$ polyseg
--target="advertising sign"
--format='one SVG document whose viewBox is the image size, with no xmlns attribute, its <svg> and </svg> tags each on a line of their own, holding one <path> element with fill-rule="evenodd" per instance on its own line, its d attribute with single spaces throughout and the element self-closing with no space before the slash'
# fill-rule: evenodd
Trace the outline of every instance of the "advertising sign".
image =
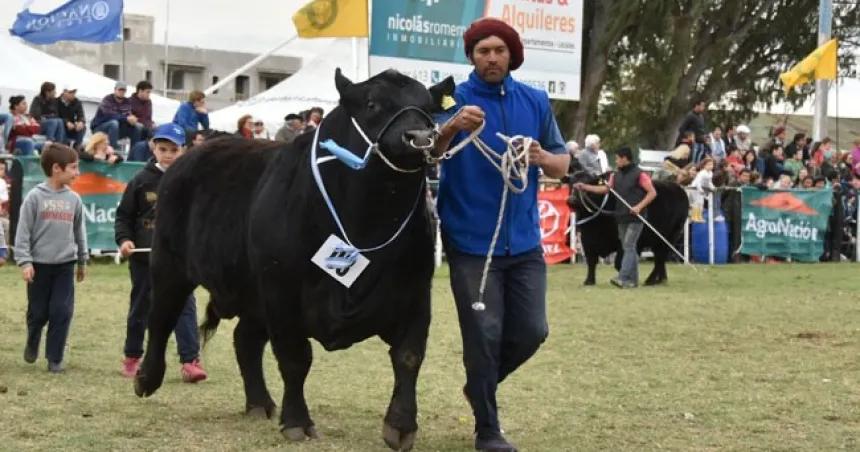
<svg viewBox="0 0 860 452">
<path fill-rule="evenodd" d="M 463 34 L 472 22 L 483 17 L 493 17 L 503 20 L 517 30 L 523 42 L 525 61 L 522 67 L 512 73 L 515 79 L 547 92 L 551 99 L 579 100 L 580 86 L 583 0 L 405 0 L 395 1 L 385 0 L 372 2 L 370 49 L 370 73 L 374 74 L 394 68 L 426 84 L 438 83 L 451 74 L 457 82 L 465 80 L 472 69 L 464 50 Z"/>
</svg>

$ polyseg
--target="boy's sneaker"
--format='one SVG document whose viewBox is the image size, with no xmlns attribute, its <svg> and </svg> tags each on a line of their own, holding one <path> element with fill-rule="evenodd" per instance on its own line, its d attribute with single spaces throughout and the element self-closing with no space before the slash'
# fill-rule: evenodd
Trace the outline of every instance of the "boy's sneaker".
<svg viewBox="0 0 860 452">
<path fill-rule="evenodd" d="M 124 377 L 129 378 L 134 378 L 136 375 L 140 365 L 141 359 L 140 357 L 125 357 L 122 362 L 122 368 L 121 372 Z"/>
<path fill-rule="evenodd" d="M 199 359 L 196 359 L 189 363 L 183 363 L 181 369 L 182 380 L 187 383 L 194 383 L 205 380 L 207 378 L 207 374 L 201 365 Z"/>
<path fill-rule="evenodd" d="M 57 374 L 59 373 L 63 373 L 65 369 L 62 362 L 50 362 L 49 360 L 48 365 L 48 372 Z"/>
<path fill-rule="evenodd" d="M 25 347 L 23 355 L 25 362 L 33 364 L 37 360 L 38 356 L 38 344 L 33 346 L 28 342 Z"/>
</svg>

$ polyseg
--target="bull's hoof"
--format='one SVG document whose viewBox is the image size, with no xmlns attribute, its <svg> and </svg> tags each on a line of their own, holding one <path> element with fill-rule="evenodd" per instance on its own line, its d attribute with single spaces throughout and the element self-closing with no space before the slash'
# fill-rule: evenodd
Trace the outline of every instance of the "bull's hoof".
<svg viewBox="0 0 860 452">
<path fill-rule="evenodd" d="M 652 286 L 665 284 L 668 280 L 665 278 L 653 278 L 655 279 L 648 278 L 644 283 L 645 286 Z"/>
<path fill-rule="evenodd" d="M 300 442 L 319 438 L 318 434 L 314 426 L 310 426 L 306 427 L 295 427 L 283 428 L 281 432 L 288 441 L 295 442 Z"/>
<path fill-rule="evenodd" d="M 391 426 L 387 423 L 384 423 L 383 428 L 383 439 L 387 446 L 393 450 L 398 451 L 407 452 L 412 450 L 414 446 L 417 434 L 417 431 L 403 432 Z"/>
<path fill-rule="evenodd" d="M 595 280 L 593 279 L 586 279 L 583 283 L 584 286 L 591 286 L 595 285 Z"/>
<path fill-rule="evenodd" d="M 271 419 L 274 414 L 275 408 L 275 404 L 263 406 L 250 405 L 246 406 L 245 414 L 249 417 L 257 419 Z"/>
<path fill-rule="evenodd" d="M 163 363 L 160 369 L 156 369 L 152 372 L 144 371 L 144 368 L 139 369 L 134 381 L 134 386 L 135 394 L 139 397 L 148 397 L 155 393 L 159 389 L 162 384 L 164 375 L 164 366 Z"/>
</svg>

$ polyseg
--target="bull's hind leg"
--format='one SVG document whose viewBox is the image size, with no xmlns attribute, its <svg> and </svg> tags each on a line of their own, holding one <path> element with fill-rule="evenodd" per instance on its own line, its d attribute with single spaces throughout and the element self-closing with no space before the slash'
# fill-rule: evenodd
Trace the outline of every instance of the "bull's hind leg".
<svg viewBox="0 0 860 452">
<path fill-rule="evenodd" d="M 382 337 L 391 347 L 389 352 L 395 377 L 393 394 L 383 423 L 383 440 L 392 450 L 409 451 L 414 447 L 417 430 L 417 412 L 416 389 L 418 375 L 425 355 L 430 319 L 430 299 L 429 286 L 421 300 L 414 302 L 415 310 L 404 317 L 410 320 L 394 337 Z"/>
<path fill-rule="evenodd" d="M 184 307 L 188 297 L 193 291 L 195 286 L 171 266 L 161 265 L 152 265 L 152 279 L 151 308 L 148 318 L 147 326 L 148 332 L 148 341 L 144 358 L 135 379 L 135 393 L 141 397 L 152 395 L 162 384 L 165 371 L 165 352 L 169 336 L 176 326 L 178 318 Z"/>
<path fill-rule="evenodd" d="M 246 414 L 253 416 L 271 418 L 275 409 L 275 404 L 267 388 L 264 377 L 262 363 L 265 345 L 268 340 L 268 335 L 264 322 L 251 314 L 241 317 L 234 332 L 234 346 L 237 360 L 243 380 L 246 399 Z"/>
<path fill-rule="evenodd" d="M 596 252 L 586 254 L 587 272 L 587 276 L 583 284 L 587 286 L 594 285 L 596 278 L 596 269 L 599 259 L 599 257 Z"/>
<path fill-rule="evenodd" d="M 649 275 L 644 284 L 647 286 L 663 284 L 667 281 L 666 266 L 666 261 L 668 253 L 668 249 L 663 246 L 655 246 L 652 250 L 654 254 L 654 267 L 652 271 Z"/>
</svg>

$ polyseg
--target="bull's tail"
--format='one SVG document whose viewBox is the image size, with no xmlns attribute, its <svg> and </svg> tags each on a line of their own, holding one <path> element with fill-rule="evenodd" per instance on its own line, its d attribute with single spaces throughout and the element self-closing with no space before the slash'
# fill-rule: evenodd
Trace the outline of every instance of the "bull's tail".
<svg viewBox="0 0 860 452">
<path fill-rule="evenodd" d="M 210 299 L 207 305 L 205 314 L 204 321 L 199 328 L 200 335 L 202 339 L 202 348 L 204 348 L 208 342 L 215 334 L 219 325 L 221 318 L 216 309 L 214 300 Z"/>
</svg>

